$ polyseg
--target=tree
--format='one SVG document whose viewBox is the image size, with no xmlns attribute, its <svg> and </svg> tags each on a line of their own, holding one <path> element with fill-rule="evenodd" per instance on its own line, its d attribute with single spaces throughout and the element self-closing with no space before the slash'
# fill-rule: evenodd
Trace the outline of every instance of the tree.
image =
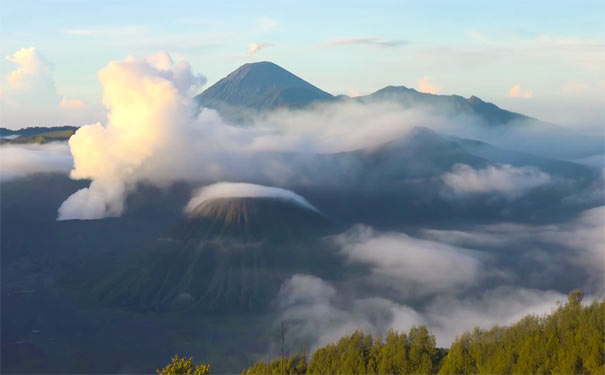
<svg viewBox="0 0 605 375">
<path fill-rule="evenodd" d="M 338 341 L 318 349 L 312 354 L 308 364 L 305 356 L 291 357 L 286 361 L 275 360 L 269 364 L 260 361 L 243 373 L 250 374 L 362 374 L 553 374 L 557 373 L 574 374 L 605 374 L 605 301 L 594 301 L 589 305 L 582 305 L 582 292 L 572 291 L 565 305 L 558 304 L 556 309 L 549 315 L 541 316 L 528 315 L 510 326 L 495 326 L 489 329 L 476 328 L 471 332 L 465 332 L 454 341 L 449 350 L 436 348 L 435 337 L 423 326 L 411 328 L 408 334 L 390 331 L 384 339 L 359 332 L 343 337 Z M 281 372 L 281 363 L 285 368 Z"/>
<path fill-rule="evenodd" d="M 156 370 L 157 374 L 162 375 L 208 375 L 210 372 L 210 364 L 204 364 L 194 365 L 193 361 L 193 357 L 185 358 L 179 358 L 178 354 L 172 358 L 172 362 L 160 370 L 158 369 Z"/>
</svg>

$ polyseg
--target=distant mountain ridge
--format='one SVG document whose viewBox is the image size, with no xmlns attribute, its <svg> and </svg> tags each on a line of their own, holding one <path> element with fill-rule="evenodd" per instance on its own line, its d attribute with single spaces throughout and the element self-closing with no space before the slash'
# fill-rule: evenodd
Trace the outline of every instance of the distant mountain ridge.
<svg viewBox="0 0 605 375">
<path fill-rule="evenodd" d="M 263 111 L 280 108 L 293 109 L 301 109 L 317 103 L 344 102 L 368 103 L 387 102 L 395 102 L 405 109 L 416 108 L 426 110 L 438 116 L 455 119 L 451 124 L 458 123 L 458 130 L 463 138 L 475 139 L 514 151 L 536 154 L 550 158 L 573 160 L 604 152 L 605 148 L 602 139 L 581 134 L 576 131 L 538 120 L 528 116 L 503 109 L 476 96 L 464 97 L 457 95 L 440 95 L 425 93 L 403 86 L 387 86 L 369 95 L 354 97 L 344 95 L 334 96 L 320 89 L 273 63 L 265 61 L 245 64 L 195 97 L 200 106 L 217 110 L 228 121 L 236 123 L 254 123 L 255 115 Z"/>
<path fill-rule="evenodd" d="M 252 110 L 259 111 L 281 107 L 292 108 L 301 108 L 317 102 L 344 101 L 352 100 L 364 103 L 387 100 L 396 101 L 405 107 L 409 107 L 421 105 L 441 108 L 450 113 L 465 113 L 479 115 L 491 124 L 500 124 L 515 120 L 530 119 L 526 116 L 502 109 L 492 103 L 486 102 L 475 96 L 467 98 L 457 95 L 438 95 L 425 93 L 403 86 L 388 86 L 368 95 L 351 98 L 345 95 L 335 96 L 313 85 L 281 67 L 271 62 L 264 61 L 255 63 L 246 63 L 202 92 L 195 97 L 198 104 L 203 107 L 213 108 L 223 112 L 235 109 Z"/>
<path fill-rule="evenodd" d="M 15 130 L 10 129 L 2 127 L 0 127 L 0 137 L 15 135 L 22 136 L 28 136 L 37 135 L 43 133 L 59 131 L 65 131 L 69 130 L 75 132 L 78 128 L 77 126 L 73 126 L 65 125 L 67 126 L 47 127 L 28 127 Z"/>
<path fill-rule="evenodd" d="M 425 93 L 420 92 L 414 89 L 403 86 L 388 86 L 366 96 L 357 97 L 353 99 L 366 103 L 371 102 L 388 100 L 397 102 L 401 104 L 405 107 L 424 106 L 438 108 L 443 112 L 447 114 L 471 114 L 479 116 L 491 125 L 502 124 L 517 120 L 529 120 L 531 118 L 521 114 L 502 109 L 490 102 L 486 102 L 475 96 L 467 98 L 457 95 L 441 95 Z"/>
<path fill-rule="evenodd" d="M 77 131 L 78 127 L 72 126 L 60 126 L 56 127 L 31 127 L 14 130 L 4 128 L 0 128 L 0 145 L 9 144 L 32 144 L 30 143 L 42 144 L 52 142 L 68 141 L 71 136 Z"/>
</svg>

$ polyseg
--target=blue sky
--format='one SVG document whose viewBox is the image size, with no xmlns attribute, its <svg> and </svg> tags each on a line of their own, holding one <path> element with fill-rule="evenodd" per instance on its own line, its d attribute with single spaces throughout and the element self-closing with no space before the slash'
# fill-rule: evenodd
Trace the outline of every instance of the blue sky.
<svg viewBox="0 0 605 375">
<path fill-rule="evenodd" d="M 250 61 L 271 60 L 331 93 L 366 94 L 388 85 L 403 85 L 444 94 L 476 95 L 506 108 L 590 132 L 602 132 L 605 83 L 605 8 L 602 1 L 586 2 L 534 1 L 530 2 L 442 1 L 332 2 L 292 1 L 216 2 L 190 1 L 10 1 L 2 0 L 0 47 L 3 56 L 11 56 L 22 47 L 34 47 L 53 66 L 52 75 L 58 96 L 80 100 L 91 108 L 100 106 L 101 90 L 96 73 L 111 60 L 123 60 L 127 55 L 143 56 L 166 50 L 177 60 L 189 60 L 195 71 L 206 76 L 210 85 L 242 64 Z M 0 64 L 0 74 L 5 78 L 17 67 L 4 58 Z M 11 88 L 4 78 L 0 84 L 4 94 Z M 252 54 L 248 51 L 253 42 L 262 47 Z"/>
</svg>

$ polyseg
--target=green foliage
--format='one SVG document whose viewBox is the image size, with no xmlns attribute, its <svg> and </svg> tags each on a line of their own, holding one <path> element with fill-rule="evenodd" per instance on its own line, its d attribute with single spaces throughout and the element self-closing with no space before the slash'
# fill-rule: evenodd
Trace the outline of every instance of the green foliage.
<svg viewBox="0 0 605 375">
<path fill-rule="evenodd" d="M 178 358 L 180 356 L 176 355 L 172 358 L 172 362 L 165 367 L 161 370 L 156 370 L 157 374 L 162 375 L 208 375 L 210 371 L 210 365 L 204 364 L 194 365 L 193 360 L 193 356 L 187 359 L 183 358 Z"/>
<path fill-rule="evenodd" d="M 306 374 L 307 370 L 307 363 L 306 356 L 303 352 L 303 354 L 292 356 L 285 358 L 275 359 L 267 363 L 263 361 L 256 362 L 253 366 L 242 372 L 242 374 L 255 375 L 278 375 L 282 374 L 287 375 L 299 375 Z"/>
<path fill-rule="evenodd" d="M 361 332 L 356 332 L 349 336 L 342 337 L 337 343 L 330 344 L 315 351 L 307 363 L 304 355 L 289 358 L 282 373 L 281 360 L 277 359 L 268 364 L 261 360 L 242 373 L 244 374 L 384 374 L 407 373 L 435 373 L 439 367 L 439 363 L 443 357 L 443 352 L 435 347 L 435 339 L 425 326 L 411 328 L 409 334 L 389 332 L 385 341 L 379 336 L 375 337 Z"/>
<path fill-rule="evenodd" d="M 38 144 L 43 144 L 56 141 L 67 141 L 74 133 L 75 135 L 75 130 L 71 129 L 64 130 L 52 130 L 44 132 L 34 134 L 30 135 L 21 135 L 16 138 L 12 139 L 8 139 L 6 138 L 0 139 L 0 144 L 31 144 L 29 143 Z"/>
<path fill-rule="evenodd" d="M 475 329 L 472 333 L 464 333 L 453 343 L 439 371 L 440 374 L 475 374 L 480 373 L 501 374 L 505 373 L 524 374 L 605 374 L 605 301 L 595 302 L 587 306 L 581 306 L 582 296 L 579 290 L 570 293 L 568 303 L 557 308 L 552 314 L 545 316 L 527 316 L 511 326 L 505 327 L 496 326 L 488 330 Z"/>
<path fill-rule="evenodd" d="M 496 326 L 486 330 L 477 328 L 471 332 L 466 332 L 457 338 L 448 350 L 436 348 L 435 339 L 425 326 L 411 328 L 408 334 L 389 331 L 384 339 L 359 332 L 343 337 L 339 341 L 316 350 L 307 363 L 305 355 L 294 356 L 283 360 L 277 359 L 268 364 L 261 360 L 242 373 L 245 374 L 442 374 L 605 374 L 605 301 L 594 301 L 591 305 L 581 306 L 582 296 L 580 290 L 569 294 L 569 301 L 564 305 L 559 305 L 552 314 L 545 316 L 527 316 L 511 326 Z"/>
</svg>

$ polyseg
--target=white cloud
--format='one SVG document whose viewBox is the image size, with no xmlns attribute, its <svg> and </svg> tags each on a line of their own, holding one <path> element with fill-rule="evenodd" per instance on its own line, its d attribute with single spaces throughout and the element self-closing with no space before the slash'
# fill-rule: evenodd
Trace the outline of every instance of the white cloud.
<svg viewBox="0 0 605 375">
<path fill-rule="evenodd" d="M 168 54 L 159 54 L 148 58 L 128 58 L 123 61 L 110 62 L 99 74 L 103 89 L 103 101 L 109 110 L 108 122 L 104 126 L 99 123 L 81 127 L 69 142 L 75 160 L 71 178 L 93 180 L 90 187 L 79 192 L 67 199 L 59 209 L 59 219 L 95 219 L 123 214 L 126 195 L 141 181 L 163 186 L 181 180 L 213 182 L 222 180 L 245 181 L 261 176 L 272 184 L 282 184 L 289 179 L 299 179 L 301 172 L 293 165 L 317 152 L 334 152 L 351 150 L 382 143 L 403 135 L 415 126 L 430 120 L 436 127 L 451 120 L 429 114 L 420 110 L 403 110 L 400 105 L 392 103 L 363 104 L 359 103 L 322 104 L 307 110 L 279 110 L 264 114 L 253 122 L 255 126 L 237 127 L 226 124 L 215 111 L 204 109 L 196 115 L 199 110 L 191 98 L 192 88 L 202 83 L 186 63 L 174 64 Z M 318 178 L 338 179 L 338 174 L 351 170 L 339 165 L 322 167 L 324 171 Z M 295 160 L 268 153 L 266 151 L 299 151 L 301 156 Z M 86 215 L 78 215 L 78 207 L 87 207 Z M 89 197 L 91 201 L 105 203 L 89 205 L 86 201 Z M 100 209 L 93 214 L 91 207 Z M 350 123 L 357 124 L 352 130 Z"/>
<path fill-rule="evenodd" d="M 351 97 L 357 97 L 363 95 L 358 89 L 354 88 L 349 88 L 345 94 Z"/>
<path fill-rule="evenodd" d="M 251 56 L 255 55 L 257 52 L 270 46 L 271 46 L 271 44 L 266 42 L 261 42 L 263 43 L 253 43 L 249 44 L 248 49 L 248 54 Z"/>
<path fill-rule="evenodd" d="M 542 185 L 549 183 L 551 179 L 549 175 L 534 167 L 514 167 L 509 165 L 489 166 L 482 169 L 476 169 L 464 164 L 455 164 L 451 172 L 445 173 L 442 177 L 444 184 L 457 193 L 500 193 L 511 196 L 515 196 Z"/>
<path fill-rule="evenodd" d="M 431 79 L 427 77 L 423 77 L 423 78 L 418 80 L 417 85 L 419 91 L 425 93 L 434 94 L 438 94 L 440 89 Z"/>
<path fill-rule="evenodd" d="M 512 97 L 519 98 L 523 98 L 527 99 L 533 97 L 533 94 L 532 90 L 527 90 L 523 91 L 518 84 L 515 84 L 509 91 L 509 95 Z"/>
<path fill-rule="evenodd" d="M 437 129 L 455 125 L 457 119 L 446 118 L 433 114 L 426 110 L 417 108 L 405 109 L 398 103 L 390 102 L 381 102 L 366 104 L 354 102 L 319 104 L 309 109 L 301 110 L 281 109 L 265 114 L 255 122 L 256 127 L 267 130 L 264 134 L 260 133 L 255 138 L 252 147 L 259 150 L 294 150 L 310 152 L 327 153 L 350 151 L 379 145 L 407 134 L 416 127 L 431 124 L 432 128 Z"/>
<path fill-rule="evenodd" d="M 7 61 L 17 65 L 17 69 L 10 74 L 7 79 L 13 89 L 28 89 L 39 88 L 43 85 L 48 85 L 54 88 L 54 85 L 49 77 L 53 69 L 51 65 L 34 47 L 20 49 L 11 56 L 6 57 Z"/>
<path fill-rule="evenodd" d="M 406 294 L 413 295 L 429 294 L 441 291 L 460 291 L 466 286 L 472 285 L 479 277 L 481 266 L 478 253 L 462 248 L 447 245 L 437 242 L 415 238 L 402 233 L 391 232 L 379 233 L 366 226 L 358 225 L 346 232 L 331 238 L 351 262 L 366 264 L 370 266 L 371 273 L 368 277 L 373 282 L 388 286 Z"/>
<path fill-rule="evenodd" d="M 9 128 L 16 128 L 34 126 L 51 126 L 71 124 L 77 124 L 81 122 L 100 117 L 101 113 L 95 109 L 85 107 L 81 100 L 63 98 L 57 92 L 52 75 L 53 71 L 53 66 L 35 47 L 23 48 L 6 58 L 10 62 L 16 65 L 16 69 L 8 75 L 7 80 L 9 87 L 3 90 L 0 97 L 3 125 Z"/>
<path fill-rule="evenodd" d="M 55 173 L 68 174 L 73 165 L 73 160 L 66 143 L 50 143 L 43 145 L 30 144 L 26 145 L 4 145 L 0 146 L 0 181 L 8 181 L 17 178 L 25 177 L 37 173 Z"/>
<path fill-rule="evenodd" d="M 185 207 L 185 212 L 191 214 L 195 214 L 196 209 L 205 202 L 217 199 L 226 198 L 243 198 L 250 197 L 255 198 L 259 197 L 264 198 L 273 198 L 292 202 L 300 206 L 313 211 L 320 212 L 303 197 L 289 190 L 276 187 L 264 186 L 255 184 L 243 183 L 235 183 L 223 182 L 210 185 L 202 188 L 196 191 L 191 199 Z"/>
<path fill-rule="evenodd" d="M 378 297 L 340 300 L 336 288 L 329 283 L 317 277 L 310 275 L 296 274 L 282 284 L 277 300 L 280 313 L 280 321 L 285 321 L 295 340 L 305 342 L 311 345 L 312 351 L 320 347 L 333 342 L 344 336 L 358 330 L 370 333 L 386 333 L 393 324 L 404 327 L 421 324 L 422 320 L 418 314 L 411 308 L 399 305 L 383 298 Z"/>
<path fill-rule="evenodd" d="M 574 218 L 562 223 L 546 225 L 525 225 L 510 223 L 505 223 L 483 226 L 469 230 L 424 230 L 427 238 L 457 246 L 464 246 L 477 248 L 487 248 L 526 249 L 521 255 L 533 256 L 543 267 L 537 271 L 542 271 L 552 265 L 556 265 L 557 273 L 561 269 L 573 265 L 582 269 L 590 276 L 586 285 L 577 285 L 587 290 L 601 294 L 605 291 L 605 205 L 584 211 Z M 563 246 L 563 251 L 559 250 Z"/>
<path fill-rule="evenodd" d="M 8 110 L 12 107 L 20 107 L 34 103 L 39 106 L 43 107 L 57 103 L 59 100 L 52 77 L 53 65 L 40 54 L 33 46 L 29 48 L 23 48 L 17 51 L 11 56 L 7 56 L 6 60 L 17 66 L 16 69 L 7 76 L 9 86 L 3 93 L 3 98 Z"/>
<path fill-rule="evenodd" d="M 81 100 L 77 99 L 69 99 L 65 97 L 64 96 L 59 105 L 62 108 L 82 108 L 85 106 L 83 102 Z"/>
<path fill-rule="evenodd" d="M 514 323 L 529 314 L 542 315 L 552 312 L 558 302 L 565 302 L 567 299 L 565 295 L 554 291 L 546 291 L 522 288 L 499 287 L 488 291 L 481 296 L 458 299 L 450 296 L 438 297 L 423 310 L 422 314 L 428 327 L 436 336 L 437 345 L 441 347 L 448 347 L 457 336 L 466 331 L 471 331 L 476 327 L 487 329 L 495 325 L 506 325 Z"/>
<path fill-rule="evenodd" d="M 280 315 L 279 321 L 285 321 L 288 328 L 288 336 L 302 346 L 310 345 L 311 352 L 359 329 L 367 333 L 384 335 L 391 330 L 406 332 L 413 326 L 424 325 L 435 335 L 438 347 L 448 347 L 457 336 L 476 327 L 489 328 L 496 324 L 503 325 L 514 323 L 526 315 L 531 314 L 543 315 L 552 311 L 558 302 L 566 302 L 566 296 L 556 292 L 522 288 L 499 287 L 487 291 L 475 297 L 454 297 L 450 295 L 438 296 L 423 306 L 414 308 L 401 303 L 378 296 L 355 298 L 340 291 L 332 284 L 315 276 L 298 274 L 283 283 L 277 299 Z"/>
<path fill-rule="evenodd" d="M 345 38 L 332 40 L 325 42 L 321 43 L 321 45 L 326 46 L 343 46 L 347 45 L 358 46 L 363 46 L 371 48 L 393 48 L 402 46 L 408 43 L 403 40 L 386 40 L 381 38 L 371 37 L 364 37 L 362 38 Z"/>
<path fill-rule="evenodd" d="M 77 207 L 87 197 L 98 193 L 108 208 L 88 217 L 88 219 L 122 215 L 125 196 L 141 181 L 162 186 L 181 180 L 209 183 L 220 181 L 260 181 L 268 185 L 284 185 L 288 183 L 340 183 L 361 167 L 359 157 L 335 158 L 334 163 L 312 164 L 321 159 L 314 154 L 344 152 L 374 147 L 395 139 L 404 139 L 415 127 L 429 124 L 434 129 L 454 133 L 465 130 L 468 137 L 481 121 L 471 116 L 445 117 L 426 108 L 404 109 L 401 104 L 393 102 L 362 103 L 354 101 L 318 104 L 304 109 L 279 109 L 256 116 L 248 126 L 232 126 L 225 123 L 214 110 L 198 108 L 191 98 L 192 90 L 200 82 L 187 63 L 174 64 L 166 53 L 149 58 L 128 58 L 123 61 L 110 62 L 99 74 L 104 91 L 103 100 L 109 111 L 109 122 L 81 127 L 69 141 L 75 162 L 72 178 L 93 179 L 92 187 L 69 198 L 60 209 L 60 218 L 77 218 Z M 502 187 L 490 180 L 512 175 L 514 188 L 523 190 L 532 185 L 523 178 L 544 179 L 544 174 L 525 168 L 499 167 L 495 170 L 474 170 L 462 165 L 444 177 L 455 190 L 494 190 L 510 193 L 511 187 Z M 461 178 L 456 173 L 475 174 L 476 186 L 465 186 L 465 176 Z M 294 152 L 288 157 L 276 151 Z M 69 205 L 70 216 L 64 215 Z"/>
</svg>

